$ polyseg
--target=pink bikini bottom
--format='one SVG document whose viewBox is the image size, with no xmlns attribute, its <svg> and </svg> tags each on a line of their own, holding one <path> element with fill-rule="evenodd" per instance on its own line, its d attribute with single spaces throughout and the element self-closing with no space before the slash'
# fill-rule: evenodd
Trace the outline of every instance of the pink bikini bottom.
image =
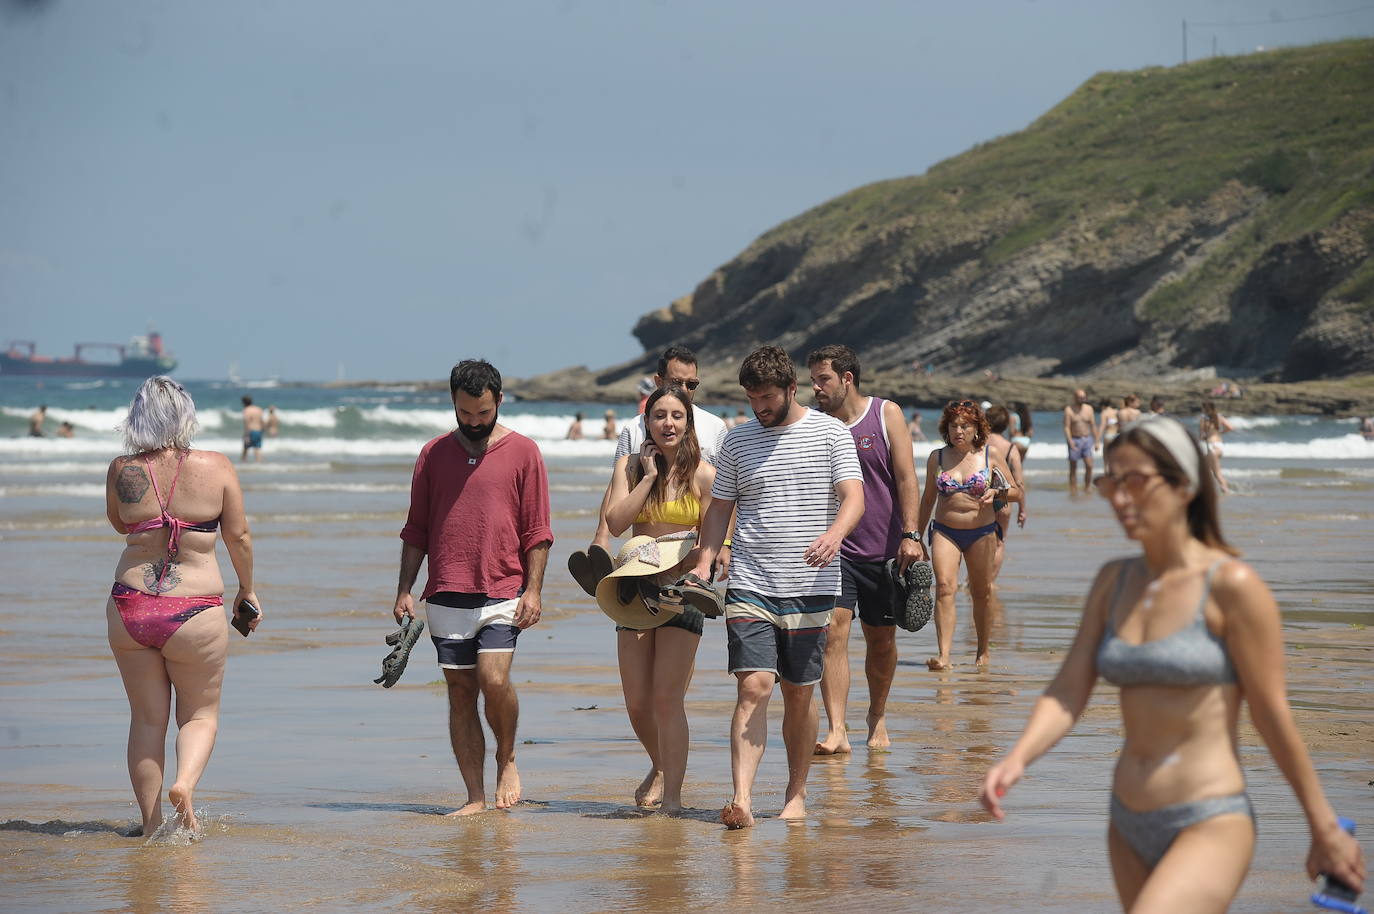
<svg viewBox="0 0 1374 914">
<path fill-rule="evenodd" d="M 111 594 L 124 625 L 130 636 L 138 643 L 146 647 L 161 649 L 182 624 L 206 609 L 223 606 L 222 597 L 217 595 L 201 596 L 177 596 L 151 595 L 119 583 L 114 583 Z"/>
</svg>

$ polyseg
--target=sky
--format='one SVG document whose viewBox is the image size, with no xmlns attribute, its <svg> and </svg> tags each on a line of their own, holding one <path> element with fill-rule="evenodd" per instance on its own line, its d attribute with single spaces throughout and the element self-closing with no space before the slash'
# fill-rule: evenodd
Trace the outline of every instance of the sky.
<svg viewBox="0 0 1374 914">
<path fill-rule="evenodd" d="M 77 341 L 121 342 L 156 327 L 180 362 L 178 377 L 300 380 L 442 378 L 459 358 L 486 356 L 507 376 L 525 377 L 573 365 L 603 368 L 641 354 L 631 330 L 639 316 L 679 298 L 776 224 L 864 183 L 917 174 L 977 143 L 1022 129 L 1096 72 L 1180 63 L 1186 19 L 1190 58 L 1374 34 L 1374 4 L 1365 0 L 991 0 L 974 3 L 916 0 L 699 0 L 472 2 L 453 0 L 0 0 L 0 340 L 35 340 L 41 353 L 66 356 Z"/>
</svg>

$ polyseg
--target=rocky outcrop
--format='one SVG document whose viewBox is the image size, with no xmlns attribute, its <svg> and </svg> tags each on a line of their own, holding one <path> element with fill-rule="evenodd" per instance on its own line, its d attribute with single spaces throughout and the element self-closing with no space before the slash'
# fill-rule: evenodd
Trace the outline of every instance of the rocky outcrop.
<svg viewBox="0 0 1374 914">
<path fill-rule="evenodd" d="M 1006 376 L 1143 377 L 1211 369 L 1223 375 L 1289 381 L 1374 372 L 1374 118 L 1374 41 L 1358 41 L 1132 73 L 1099 75 L 1026 130 L 942 163 L 925 175 L 863 187 L 776 227 L 673 304 L 643 316 L 633 329 L 646 355 L 597 374 L 600 384 L 643 373 L 667 343 L 686 343 L 710 363 L 731 364 L 760 343 L 783 345 L 800 363 L 814 346 L 840 342 L 853 346 L 872 370 L 895 370 L 918 364 L 952 376 L 989 369 Z"/>
</svg>

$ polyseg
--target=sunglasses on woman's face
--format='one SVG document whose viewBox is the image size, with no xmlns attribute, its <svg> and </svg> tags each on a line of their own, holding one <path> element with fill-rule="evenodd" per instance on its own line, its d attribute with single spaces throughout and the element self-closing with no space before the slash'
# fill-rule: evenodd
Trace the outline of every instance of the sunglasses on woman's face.
<svg viewBox="0 0 1374 914">
<path fill-rule="evenodd" d="M 1094 479 L 1093 483 L 1101 497 L 1109 499 L 1113 497 L 1118 490 L 1122 489 L 1133 499 L 1137 499 L 1142 495 L 1152 479 L 1162 477 L 1161 473 L 1149 473 L 1135 471 L 1117 475 L 1104 474 Z"/>
</svg>

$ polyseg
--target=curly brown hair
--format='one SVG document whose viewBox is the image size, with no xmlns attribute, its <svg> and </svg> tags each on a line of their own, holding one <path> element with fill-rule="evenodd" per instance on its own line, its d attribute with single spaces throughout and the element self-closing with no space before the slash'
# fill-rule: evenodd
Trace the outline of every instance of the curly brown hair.
<svg viewBox="0 0 1374 914">
<path fill-rule="evenodd" d="M 795 366 L 787 352 L 776 346 L 764 346 L 755 350 L 746 357 L 741 366 L 738 379 L 740 386 L 747 390 L 755 390 L 767 386 L 775 386 L 785 390 L 796 383 Z"/>
<path fill-rule="evenodd" d="M 976 428 L 973 449 L 978 450 L 986 445 L 990 432 L 990 426 L 983 412 L 976 402 L 969 400 L 949 401 L 944 409 L 940 419 L 938 429 L 942 439 L 948 441 L 949 426 L 957 419 L 964 420 Z"/>
</svg>

